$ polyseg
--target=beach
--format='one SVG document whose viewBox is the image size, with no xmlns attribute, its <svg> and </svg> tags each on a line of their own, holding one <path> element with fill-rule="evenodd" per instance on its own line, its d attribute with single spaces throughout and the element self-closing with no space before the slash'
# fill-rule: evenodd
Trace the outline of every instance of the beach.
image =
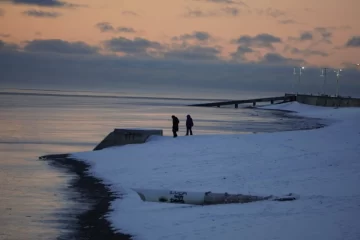
<svg viewBox="0 0 360 240">
<path fill-rule="evenodd" d="M 101 179 L 112 191 L 123 194 L 111 203 L 111 212 L 106 216 L 112 226 L 119 232 L 131 235 L 135 239 L 231 239 L 238 237 L 249 239 L 292 239 L 359 239 L 360 232 L 357 226 L 360 210 L 359 172 L 360 168 L 360 130 L 359 126 L 360 112 L 358 108 L 328 108 L 303 105 L 295 102 L 264 107 L 270 109 L 294 111 L 289 115 L 323 119 L 327 126 L 322 128 L 271 133 L 193 136 L 174 139 L 168 136 L 151 138 L 147 143 L 122 146 L 96 151 L 72 153 L 71 157 L 81 160 L 90 165 L 89 174 Z M 206 206 L 196 206 L 177 204 L 143 202 L 132 188 L 159 189 L 166 189 L 178 191 L 204 191 L 267 195 L 281 195 L 291 193 L 299 195 L 299 199 L 289 202 L 263 202 Z"/>
</svg>

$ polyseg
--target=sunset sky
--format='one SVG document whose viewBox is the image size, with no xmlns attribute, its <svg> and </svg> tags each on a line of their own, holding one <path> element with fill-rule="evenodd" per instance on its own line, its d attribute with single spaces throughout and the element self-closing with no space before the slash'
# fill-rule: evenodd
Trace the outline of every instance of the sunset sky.
<svg viewBox="0 0 360 240">
<path fill-rule="evenodd" d="M 355 65 L 360 62 L 360 0 L 304 0 L 300 1 L 290 0 L 157 0 L 150 1 L 144 0 L 0 0 L 0 69 L 2 86 L 9 86 L 21 81 L 29 86 L 61 83 L 61 86 L 92 86 L 105 87 L 105 81 L 110 82 L 106 86 L 111 89 L 123 89 L 127 83 L 144 88 L 144 83 L 157 89 L 165 84 L 177 87 L 181 85 L 193 86 L 231 89 L 237 84 L 237 89 L 251 88 L 257 90 L 261 88 L 278 90 L 281 86 L 285 91 L 293 80 L 293 67 L 306 66 L 307 70 L 303 81 L 308 90 L 320 89 L 322 82 L 318 69 L 322 67 L 353 69 L 345 72 L 344 90 L 347 86 L 349 94 L 360 92 L 359 75 L 360 66 Z M 335 75 L 332 70 L 329 82 L 336 83 Z"/>
<path fill-rule="evenodd" d="M 65 54 L 87 54 L 92 53 L 125 55 L 186 60 L 221 60 L 241 62 L 283 63 L 338 67 L 360 61 L 360 0 L 323 0 L 319 1 L 307 0 L 298 1 L 292 0 L 243 0 L 156 0 L 152 1 L 140 0 L 71 0 L 67 1 L 53 0 L 0 0 L 0 37 L 3 45 L 16 47 L 26 51 L 53 52 Z"/>
</svg>

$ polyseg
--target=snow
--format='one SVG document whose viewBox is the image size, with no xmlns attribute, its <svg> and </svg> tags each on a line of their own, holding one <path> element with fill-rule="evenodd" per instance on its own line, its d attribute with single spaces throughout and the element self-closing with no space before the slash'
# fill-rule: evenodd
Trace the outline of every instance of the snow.
<svg viewBox="0 0 360 240">
<path fill-rule="evenodd" d="M 258 134 L 181 136 L 177 138 L 156 136 L 144 144 L 129 145 L 88 152 L 76 153 L 72 156 L 91 164 L 91 173 L 112 185 L 113 190 L 123 194 L 122 199 L 115 200 L 112 205 L 113 211 L 107 216 L 115 228 L 124 233 L 131 234 L 136 240 L 149 239 L 275 239 L 283 240 L 308 239 L 322 240 L 343 239 L 360 239 L 360 108 L 329 108 L 304 105 L 295 102 L 268 106 L 262 108 L 297 111 L 290 114 L 326 119 L 330 125 L 319 129 Z M 143 202 L 131 188 L 168 189 L 182 191 L 206 191 L 264 195 L 271 194 L 278 195 L 293 193 L 300 195 L 298 200 L 287 202 L 262 201 L 253 203 L 201 206 L 165 203 Z"/>
</svg>

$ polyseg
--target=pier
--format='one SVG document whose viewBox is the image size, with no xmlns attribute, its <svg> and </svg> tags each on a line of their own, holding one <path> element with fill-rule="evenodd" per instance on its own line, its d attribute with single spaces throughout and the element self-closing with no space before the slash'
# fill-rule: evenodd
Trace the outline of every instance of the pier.
<svg viewBox="0 0 360 240">
<path fill-rule="evenodd" d="M 217 102 L 206 103 L 194 104 L 188 106 L 210 107 L 219 107 L 229 105 L 234 105 L 237 109 L 239 104 L 253 103 L 251 104 L 255 107 L 257 103 L 262 102 L 269 102 L 270 104 L 274 104 L 276 100 L 277 101 L 285 102 L 296 101 L 296 95 L 290 94 L 286 94 L 283 96 L 274 97 L 260 98 L 241 100 L 233 100 Z"/>
</svg>

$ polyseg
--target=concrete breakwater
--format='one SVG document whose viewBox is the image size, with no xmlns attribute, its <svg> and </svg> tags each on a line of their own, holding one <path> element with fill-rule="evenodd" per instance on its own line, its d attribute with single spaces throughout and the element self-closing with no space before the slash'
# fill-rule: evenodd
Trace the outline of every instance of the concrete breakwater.
<svg viewBox="0 0 360 240">
<path fill-rule="evenodd" d="M 311 105 L 329 107 L 360 107 L 360 98 L 342 97 L 335 97 L 323 95 L 319 95 L 319 96 L 315 95 L 297 94 L 296 97 L 296 101 L 300 103 Z M 285 95 L 289 95 L 291 94 L 287 94 Z"/>
<path fill-rule="evenodd" d="M 94 149 L 95 150 L 100 150 L 109 147 L 126 145 L 127 144 L 138 144 L 146 142 L 146 141 L 150 136 L 155 135 L 162 136 L 163 134 L 163 130 L 153 129 L 115 129 L 107 135 Z"/>
</svg>

